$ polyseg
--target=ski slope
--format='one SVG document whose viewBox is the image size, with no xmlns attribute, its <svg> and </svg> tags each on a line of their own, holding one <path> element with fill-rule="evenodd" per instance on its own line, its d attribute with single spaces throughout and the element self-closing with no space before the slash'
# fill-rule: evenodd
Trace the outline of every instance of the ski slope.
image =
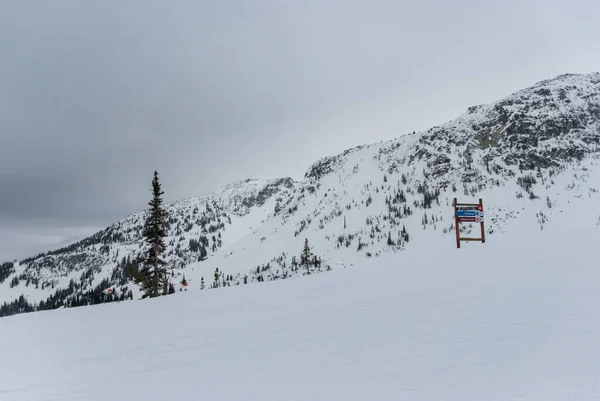
<svg viewBox="0 0 600 401">
<path fill-rule="evenodd" d="M 490 239 L 486 244 L 470 243 L 457 250 L 451 236 L 434 237 L 402 251 L 364 262 L 353 267 L 311 276 L 245 286 L 181 293 L 157 299 L 27 314 L 0 319 L 0 401 L 61 400 L 221 400 L 289 401 L 408 400 L 474 400 L 600 400 L 600 273 L 597 262 L 597 247 L 600 230 L 590 202 L 572 205 L 574 213 L 562 213 L 544 231 L 529 224 Z"/>
</svg>

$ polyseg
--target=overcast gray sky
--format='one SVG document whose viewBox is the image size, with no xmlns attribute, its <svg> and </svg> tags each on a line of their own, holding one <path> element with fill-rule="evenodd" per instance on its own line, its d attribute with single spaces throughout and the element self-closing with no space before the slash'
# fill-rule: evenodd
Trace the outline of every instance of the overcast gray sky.
<svg viewBox="0 0 600 401">
<path fill-rule="evenodd" d="M 77 239 L 147 206 L 153 170 L 158 169 L 167 200 L 205 194 L 238 179 L 289 176 L 300 180 L 308 166 L 317 159 L 363 143 L 385 140 L 451 120 L 471 105 L 489 102 L 540 80 L 568 72 L 600 71 L 600 3 L 596 0 L 508 0 L 497 2 L 476 0 L 370 1 L 164 0 L 54 0 L 0 0 L 0 260 L 37 253 Z"/>
</svg>

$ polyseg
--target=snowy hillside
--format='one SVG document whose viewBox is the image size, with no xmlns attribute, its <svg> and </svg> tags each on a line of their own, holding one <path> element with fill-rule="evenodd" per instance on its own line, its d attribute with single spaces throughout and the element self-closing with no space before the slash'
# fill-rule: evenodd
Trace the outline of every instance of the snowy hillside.
<svg viewBox="0 0 600 401">
<path fill-rule="evenodd" d="M 41 302 L 41 309 L 51 309 L 61 306 L 77 306 L 82 304 L 131 298 L 137 296 L 137 290 L 125 268 L 126 264 L 136 259 L 142 250 L 141 235 L 147 214 L 143 211 L 131 215 L 100 232 L 73 245 L 25 260 L 0 264 L 0 300 L 13 302 L 17 308 L 28 309 L 27 303 Z M 191 262 L 205 259 L 223 247 L 236 242 L 252 231 L 272 215 L 277 197 L 295 185 L 293 180 L 287 178 L 270 180 L 248 180 L 232 183 L 219 192 L 203 197 L 190 198 L 165 205 L 168 214 L 166 243 L 168 247 L 167 255 L 173 270 L 181 269 Z M 110 295 L 105 292 L 111 286 L 117 289 Z"/>
<path fill-rule="evenodd" d="M 332 401 L 394 400 L 401 401 L 457 400 L 588 401 L 600 397 L 600 297 L 596 250 L 600 227 L 596 225 L 597 206 L 586 197 L 574 197 L 562 186 L 568 204 L 543 231 L 531 221 L 533 216 L 525 212 L 509 222 L 510 234 L 493 236 L 486 244 L 471 243 L 458 250 L 452 240 L 441 235 L 430 235 L 399 252 L 356 263 L 354 269 L 335 269 L 329 273 L 269 283 L 206 291 L 185 292 L 149 300 L 19 315 L 0 319 L 0 399 L 14 401 L 36 400 L 91 401 L 111 399 L 134 401 L 174 400 L 267 401 L 275 400 Z M 600 176 L 596 170 L 589 178 L 597 182 Z"/>
<path fill-rule="evenodd" d="M 300 182 L 285 179 L 268 182 L 240 182 L 225 188 L 220 194 L 174 203 L 169 209 L 169 251 L 177 290 L 185 274 L 189 291 L 199 291 L 204 280 L 206 289 L 283 279 L 308 273 L 342 269 L 439 240 L 453 245 L 452 198 L 465 202 L 482 198 L 486 212 L 486 234 L 489 244 L 512 232 L 509 227 L 517 220 L 527 228 L 543 231 L 556 225 L 555 220 L 571 208 L 572 202 L 582 199 L 597 206 L 600 183 L 596 176 L 600 153 L 600 73 L 581 75 L 569 74 L 543 81 L 491 104 L 471 107 L 455 120 L 421 133 L 413 133 L 385 142 L 361 146 L 315 162 Z M 7 301 L 0 314 L 102 302 L 138 296 L 123 266 L 140 250 L 139 237 L 145 215 L 137 213 L 91 238 L 66 249 L 0 268 L 0 302 Z M 305 240 L 316 258 L 310 272 L 305 272 L 298 264 Z M 598 206 L 589 218 L 598 219 Z M 464 224 L 461 229 L 468 231 L 475 229 Z"/>
<path fill-rule="evenodd" d="M 539 230 L 552 224 L 555 216 L 567 209 L 573 200 L 582 197 L 596 204 L 600 182 L 589 178 L 590 173 L 597 170 L 600 147 L 600 74 L 566 75 L 542 82 L 490 105 L 473 107 L 457 119 L 439 127 L 386 142 L 362 146 L 316 162 L 307 172 L 303 181 L 293 189 L 275 217 L 265 222 L 257 232 L 222 250 L 204 262 L 190 265 L 188 276 L 195 287 L 201 277 L 210 277 L 216 268 L 234 279 L 224 282 L 229 285 L 251 281 L 266 281 L 303 273 L 296 265 L 305 239 L 313 248 L 313 252 L 323 260 L 320 270 L 350 266 L 369 258 L 409 248 L 414 244 L 445 236 L 449 242 L 453 241 L 452 201 L 454 197 L 465 202 L 483 199 L 486 212 L 486 230 L 491 242 L 497 234 L 507 232 L 507 224 L 516 217 Z M 461 225 L 461 229 L 471 231 L 470 225 Z M 248 271 L 248 264 L 254 265 L 254 271 Z"/>
</svg>

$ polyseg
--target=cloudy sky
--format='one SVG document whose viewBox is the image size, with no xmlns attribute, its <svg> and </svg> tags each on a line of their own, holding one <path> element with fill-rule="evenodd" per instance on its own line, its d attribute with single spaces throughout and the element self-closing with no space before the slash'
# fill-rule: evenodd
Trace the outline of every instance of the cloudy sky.
<svg viewBox="0 0 600 401">
<path fill-rule="evenodd" d="M 471 105 L 490 102 L 540 80 L 568 72 L 600 71 L 599 23 L 600 3 L 596 0 L 526 0 L 494 2 L 476 0 L 370 1 L 166 0 L 60 0 L 0 1 L 0 259 L 28 256 L 77 239 L 147 206 L 153 170 L 159 170 L 167 200 L 205 194 L 237 179 L 288 176 L 300 179 L 311 162 L 355 145 L 389 139 L 451 120 Z"/>
</svg>

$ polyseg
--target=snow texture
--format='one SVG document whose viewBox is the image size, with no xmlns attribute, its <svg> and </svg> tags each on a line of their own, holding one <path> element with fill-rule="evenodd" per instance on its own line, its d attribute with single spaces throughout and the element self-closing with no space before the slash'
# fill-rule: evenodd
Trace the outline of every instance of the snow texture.
<svg viewBox="0 0 600 401">
<path fill-rule="evenodd" d="M 484 244 L 470 243 L 457 250 L 451 237 L 431 236 L 404 251 L 361 262 L 351 269 L 341 269 L 308 277 L 207 291 L 184 292 L 152 300 L 108 304 L 19 315 L 0 319 L 0 401 L 56 400 L 71 401 L 118 399 L 131 401 L 176 400 L 266 401 L 428 400 L 515 400 L 534 401 L 591 400 L 600 398 L 600 291 L 595 249 L 600 228 L 592 218 L 598 210 L 587 198 L 574 200 L 549 229 L 541 230 L 525 221 L 514 221 L 510 231 Z"/>
</svg>

